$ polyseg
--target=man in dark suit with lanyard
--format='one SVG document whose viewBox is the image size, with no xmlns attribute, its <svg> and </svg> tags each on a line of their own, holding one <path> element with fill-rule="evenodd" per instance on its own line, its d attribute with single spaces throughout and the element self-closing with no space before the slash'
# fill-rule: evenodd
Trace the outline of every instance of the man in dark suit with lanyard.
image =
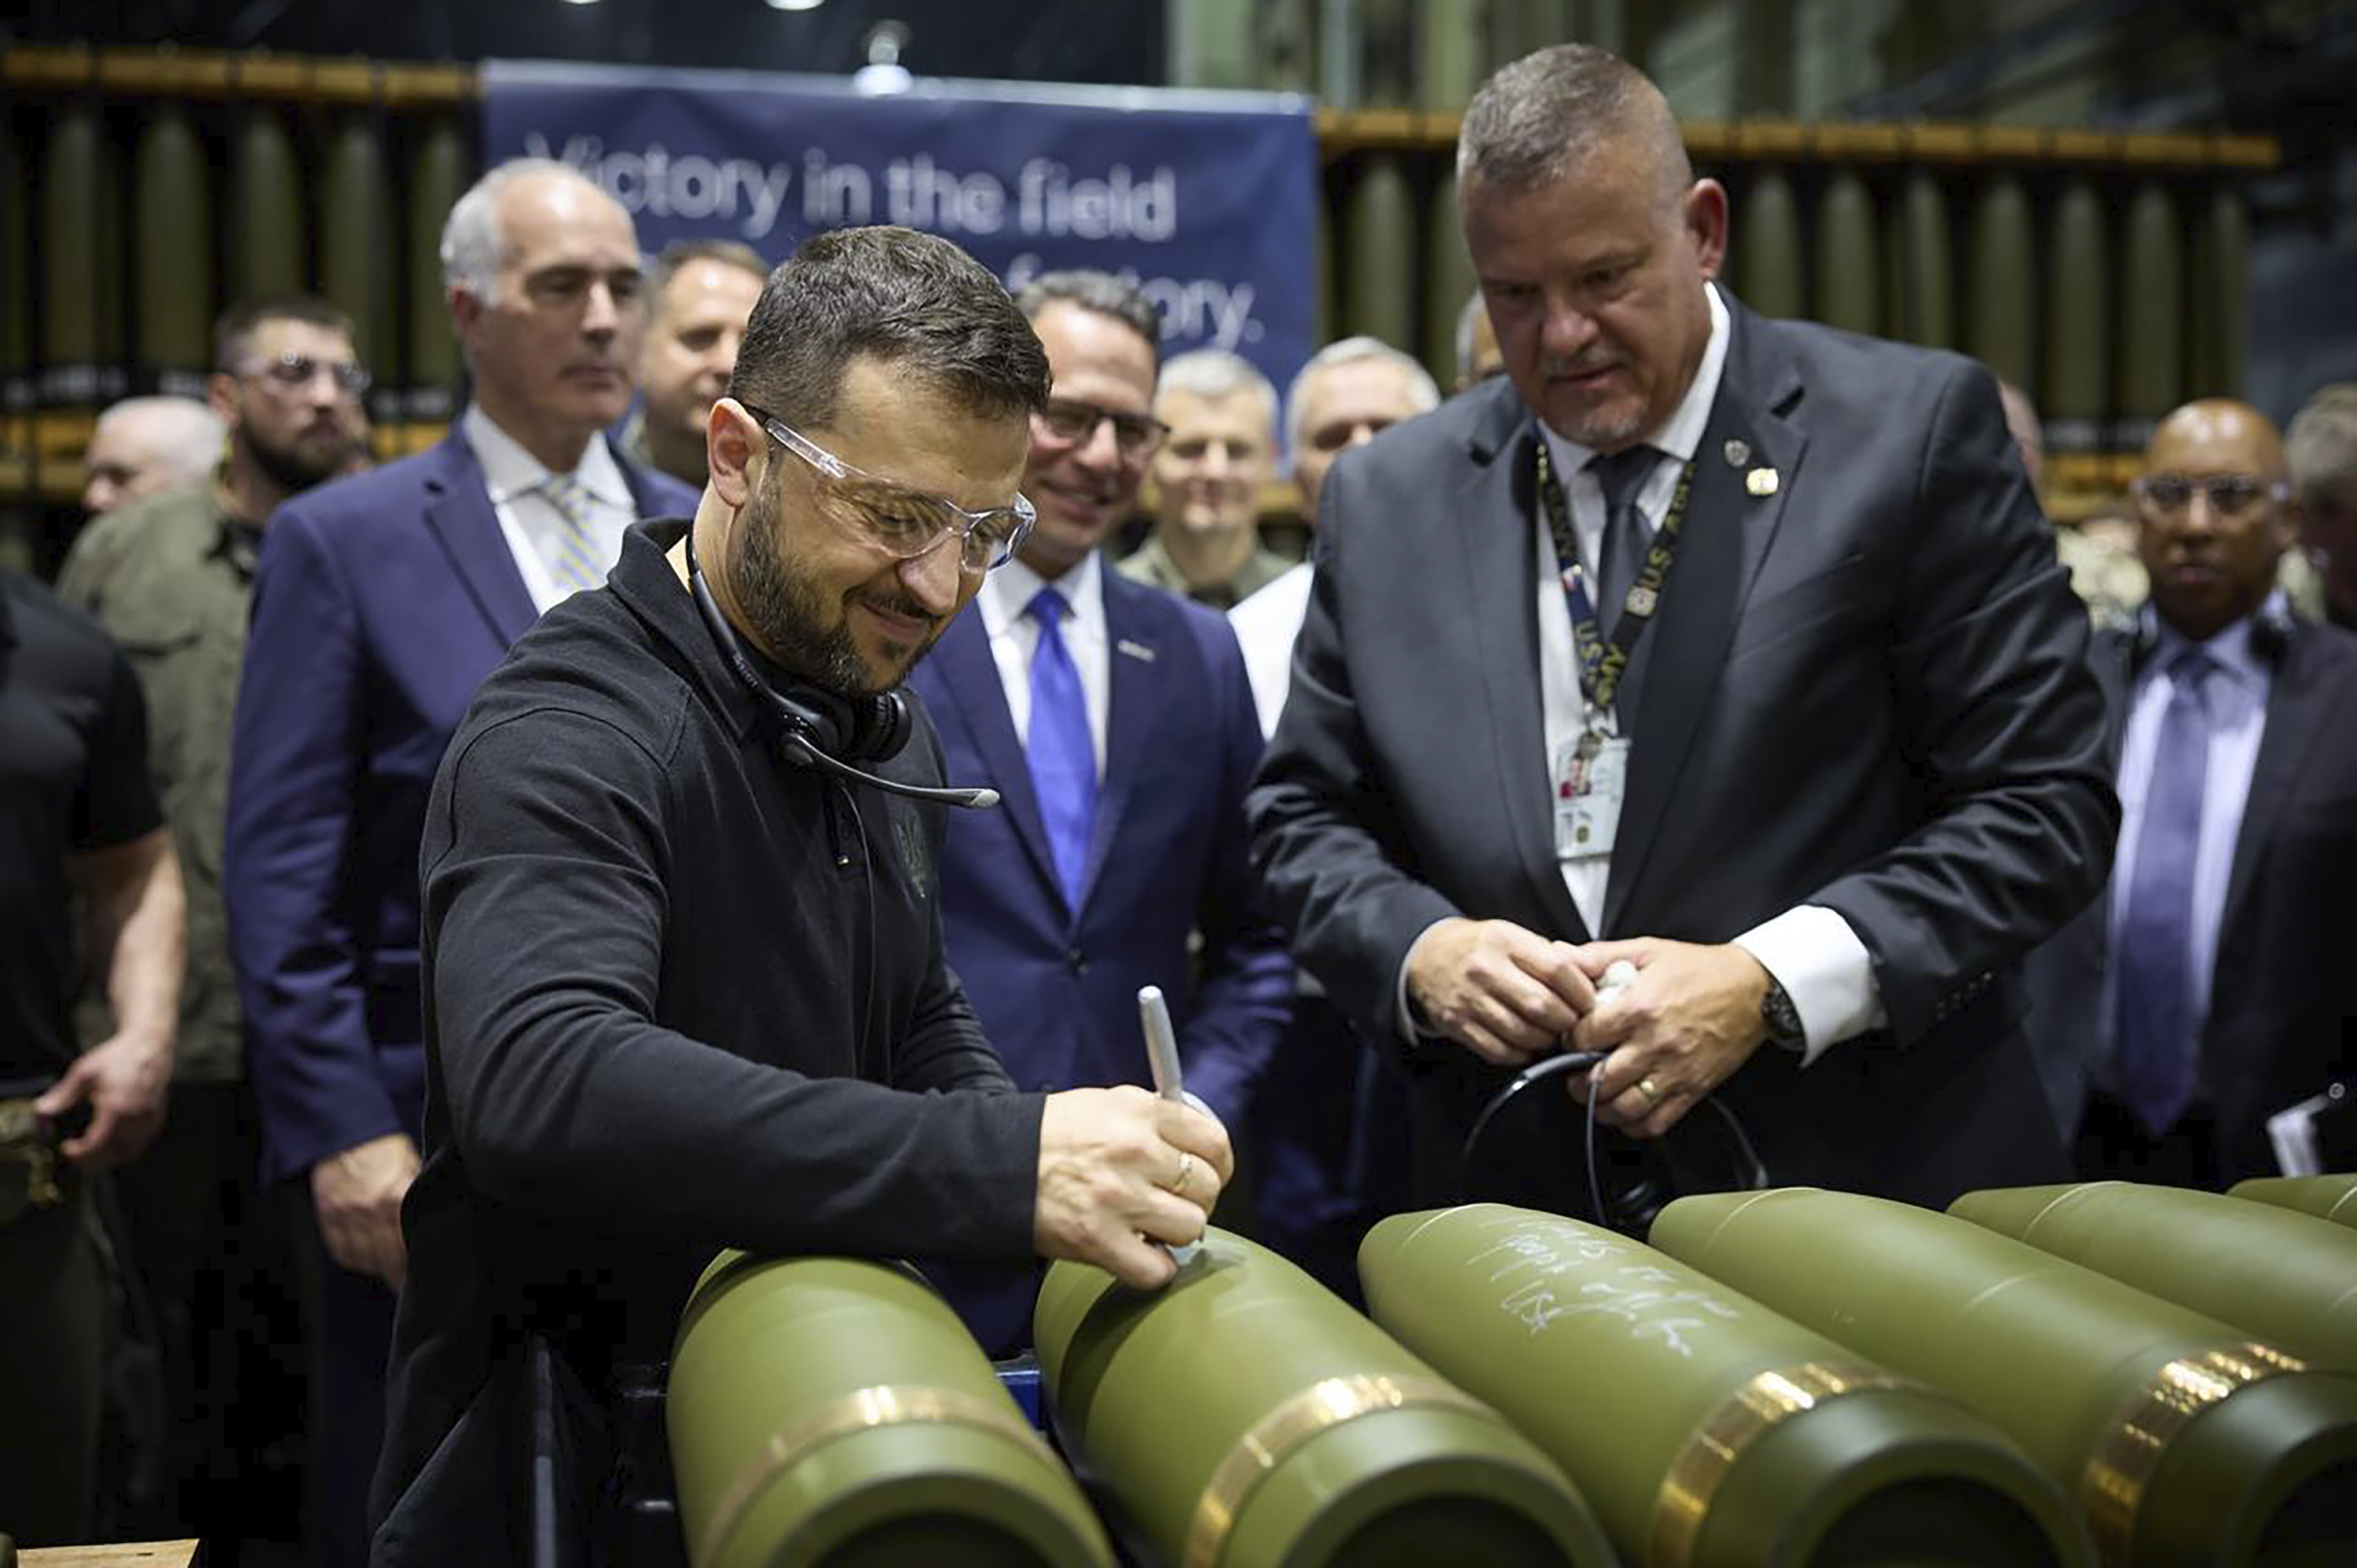
<svg viewBox="0 0 2357 1568">
<path fill-rule="evenodd" d="M 1460 214 L 1508 374 L 1341 458 L 1325 485 L 1315 586 L 1286 712 L 1252 800 L 1258 861 L 1297 936 L 1297 956 L 1372 1034 L 1403 1041 L 1415 1079 L 1417 1196 L 1441 1201 L 1464 1189 L 1458 1149 L 1478 1111 L 1512 1071 L 1563 1047 L 1609 1052 L 1591 1081 L 1602 1120 L 1641 1137 L 1661 1136 L 1711 1095 L 1741 1114 L 1772 1177 L 1941 1203 L 1971 1186 L 2058 1179 L 2067 1171 L 2018 1024 L 2017 956 L 2089 901 L 2107 869 L 2117 817 L 2102 763 L 2100 699 L 2082 663 L 2087 633 L 2005 428 L 1994 379 L 1966 360 L 1752 316 L 1715 286 L 1728 225 L 1724 190 L 1693 177 L 1666 102 L 1638 71 L 1600 49 L 1562 45 L 1502 69 L 1468 107 L 1458 157 Z M 1503 1148 L 1488 1189 L 1558 1204 L 1581 1190 L 1567 1140 L 1530 1132 Z M 1599 997 L 1598 982 L 1616 960 L 1634 966 L 1631 983 Z"/>
</svg>

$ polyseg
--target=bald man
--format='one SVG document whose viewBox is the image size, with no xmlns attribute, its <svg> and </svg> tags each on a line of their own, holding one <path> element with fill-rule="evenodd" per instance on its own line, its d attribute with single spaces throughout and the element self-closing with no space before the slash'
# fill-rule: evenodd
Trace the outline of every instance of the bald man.
<svg viewBox="0 0 2357 1568">
<path fill-rule="evenodd" d="M 2212 1187 L 2278 1169 L 2265 1120 L 2352 1071 L 2351 1032 L 2357 1016 L 2357 907 L 2345 887 L 2357 841 L 2357 636 L 2297 619 L 2276 586 L 2277 562 L 2298 528 L 2281 439 L 2266 417 L 2237 402 L 2190 403 L 2159 424 L 2132 490 L 2151 597 L 2133 628 L 2099 633 L 2092 653 L 2106 694 L 2110 742 L 2124 818 L 2107 897 L 2034 958 L 2030 1029 L 2083 1176 Z"/>
<path fill-rule="evenodd" d="M 110 406 L 100 414 L 84 455 L 86 482 L 81 503 L 89 517 L 97 518 L 141 497 L 205 478 L 222 454 L 226 428 L 220 415 L 199 399 L 165 395 L 129 398 Z"/>
</svg>

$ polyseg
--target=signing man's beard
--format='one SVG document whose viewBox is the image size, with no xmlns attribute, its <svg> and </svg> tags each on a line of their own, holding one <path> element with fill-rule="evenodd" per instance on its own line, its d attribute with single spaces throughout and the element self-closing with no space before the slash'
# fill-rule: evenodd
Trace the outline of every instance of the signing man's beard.
<svg viewBox="0 0 2357 1568">
<path fill-rule="evenodd" d="M 734 596 L 749 631 L 777 661 L 833 695 L 856 700 L 872 696 L 897 684 L 940 636 L 941 623 L 880 682 L 872 676 L 850 636 L 847 601 L 857 597 L 892 613 L 931 623 L 932 614 L 906 593 L 877 589 L 871 581 L 854 589 L 835 609 L 831 625 L 823 596 L 791 564 L 780 548 L 781 524 L 774 469 L 738 517 L 738 545 L 729 576 Z"/>
</svg>

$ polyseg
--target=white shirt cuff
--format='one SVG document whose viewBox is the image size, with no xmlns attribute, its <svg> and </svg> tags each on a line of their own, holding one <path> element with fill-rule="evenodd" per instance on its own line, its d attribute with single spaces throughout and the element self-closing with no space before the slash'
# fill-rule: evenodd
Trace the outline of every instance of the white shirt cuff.
<svg viewBox="0 0 2357 1568">
<path fill-rule="evenodd" d="M 1887 1023 L 1870 954 L 1846 919 L 1831 908 L 1804 905 L 1794 908 L 1735 938 L 1734 942 L 1754 957 L 1784 989 L 1799 1015 L 1803 1029 L 1803 1067 L 1811 1064 L 1829 1047 Z"/>
</svg>

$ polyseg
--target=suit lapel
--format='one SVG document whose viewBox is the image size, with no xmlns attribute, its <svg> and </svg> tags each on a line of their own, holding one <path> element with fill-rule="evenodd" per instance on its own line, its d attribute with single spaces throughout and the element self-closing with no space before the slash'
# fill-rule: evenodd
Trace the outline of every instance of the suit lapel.
<svg viewBox="0 0 2357 1568">
<path fill-rule="evenodd" d="M 981 762 L 983 775 L 1002 796 L 1000 807 L 1045 886 L 1062 897 L 1028 769 L 1028 757 L 1017 737 L 980 610 L 971 607 L 952 620 L 927 667 L 939 675 L 951 694 L 954 721 L 963 727 Z"/>
<path fill-rule="evenodd" d="M 1452 510 L 1462 523 L 1460 598 L 1454 618 L 1474 637 L 1488 714 L 1501 809 L 1512 838 L 1515 860 L 1530 879 L 1532 891 L 1562 930 L 1584 940 L 1588 934 L 1560 874 L 1546 783 L 1552 773 L 1545 749 L 1534 579 L 1534 424 L 1518 398 L 1501 389 L 1471 442 L 1474 462 Z"/>
<path fill-rule="evenodd" d="M 2097 632 L 2091 646 L 2089 660 L 2104 703 L 2106 757 L 2109 774 L 2116 781 L 2123 750 L 2125 735 L 2134 682 L 2135 643 L 2130 637 L 2115 630 L 2107 629 Z"/>
<path fill-rule="evenodd" d="M 1795 369 L 1769 360 L 1762 321 L 1730 303 L 1731 339 L 1712 412 L 1695 456 L 1693 487 L 1675 566 L 1661 602 L 1660 618 L 1641 646 L 1641 671 L 1628 786 L 1607 888 L 1604 929 L 1617 932 L 1634 886 L 1650 858 L 1695 737 L 1718 682 L 1749 590 L 1777 528 L 1808 443 L 1804 432 L 1781 417 L 1803 392 Z M 1775 472 L 1778 488 L 1765 497 L 1750 493 L 1748 474 L 1762 467 Z M 1749 448 L 1741 463 L 1728 461 L 1731 443 Z"/>
<path fill-rule="evenodd" d="M 523 583 L 486 490 L 482 469 L 461 433 L 455 429 L 435 450 L 440 460 L 426 478 L 426 521 L 466 590 L 503 646 L 512 644 L 537 619 L 537 611 Z"/>
<path fill-rule="evenodd" d="M 1159 590 L 1142 587 L 1119 575 L 1107 563 L 1102 573 L 1109 666 L 1108 729 L 1105 768 L 1083 881 L 1082 903 L 1093 887 L 1141 776 L 1151 768 L 1155 720 L 1171 696 L 1177 650 L 1169 621 L 1176 609 L 1157 601 Z"/>
<path fill-rule="evenodd" d="M 2238 834 L 2221 922 L 2222 931 L 2233 932 L 2243 926 L 2242 908 L 2263 855 L 2267 836 L 2291 796 L 2309 751 L 2319 733 L 2330 724 L 2347 721 L 2332 712 L 2328 686 L 2319 679 L 2321 667 L 2312 655 L 2316 639 L 2295 635 L 2275 669 L 2263 735 Z"/>
<path fill-rule="evenodd" d="M 610 437 L 600 437 L 606 441 L 611 457 L 631 497 L 634 521 L 667 516 L 666 504 L 652 484 L 650 471 L 632 461 Z"/>
</svg>

